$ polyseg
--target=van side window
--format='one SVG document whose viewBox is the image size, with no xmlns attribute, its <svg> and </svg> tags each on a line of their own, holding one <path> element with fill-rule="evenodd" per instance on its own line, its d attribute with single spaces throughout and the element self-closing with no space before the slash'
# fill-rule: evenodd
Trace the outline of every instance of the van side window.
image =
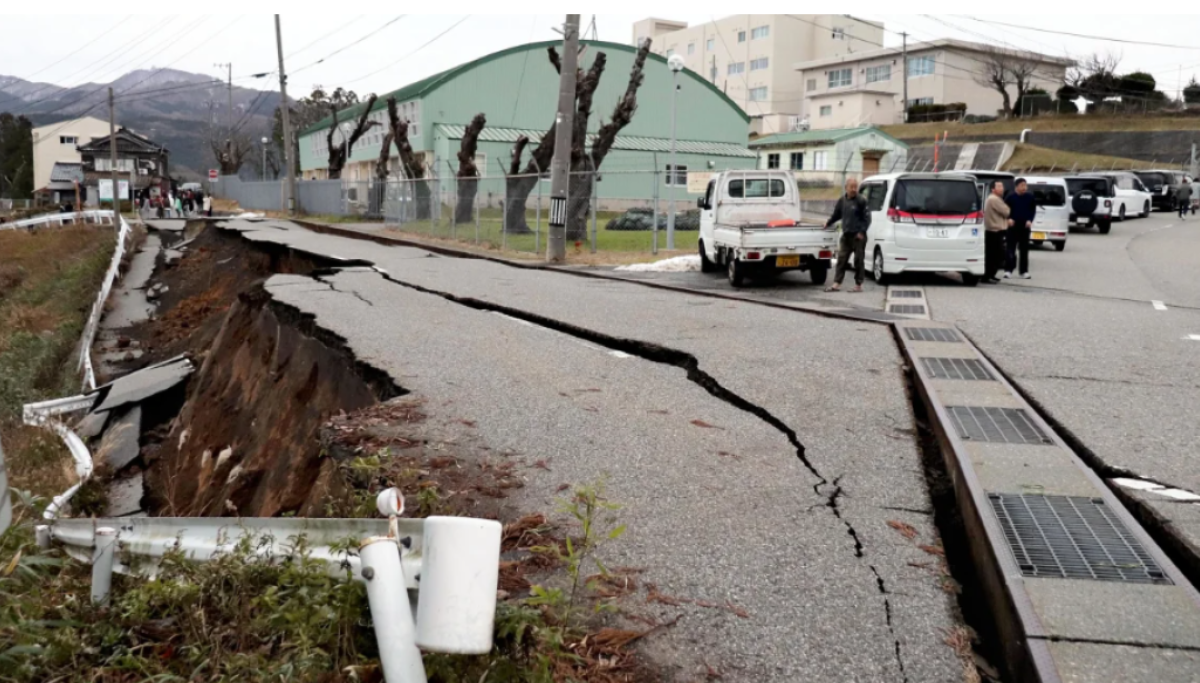
<svg viewBox="0 0 1200 683">
<path fill-rule="evenodd" d="M 863 195 L 869 211 L 879 211 L 883 210 L 887 192 L 887 182 L 882 183 L 869 183 L 863 186 L 860 191 Z"/>
</svg>

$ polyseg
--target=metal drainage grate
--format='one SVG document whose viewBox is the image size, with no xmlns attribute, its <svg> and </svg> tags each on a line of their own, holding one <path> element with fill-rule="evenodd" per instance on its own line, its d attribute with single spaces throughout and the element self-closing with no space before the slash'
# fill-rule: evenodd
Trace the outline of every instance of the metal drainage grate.
<svg viewBox="0 0 1200 683">
<path fill-rule="evenodd" d="M 1030 577 L 1084 579 L 1172 585 L 1171 581 L 1130 531 L 1099 498 L 1037 495 L 989 494 L 993 510 L 999 519 L 1007 541 L 1023 574 Z"/>
<path fill-rule="evenodd" d="M 994 380 L 993 376 L 979 360 L 973 359 L 947 358 L 921 358 L 926 370 L 934 379 L 974 380 Z"/>
<path fill-rule="evenodd" d="M 901 314 L 907 314 L 924 315 L 926 312 L 926 307 L 923 305 L 899 304 L 891 304 L 888 310 L 890 313 Z"/>
<path fill-rule="evenodd" d="M 955 330 L 948 328 L 920 327 L 906 327 L 905 329 L 909 339 L 914 341 L 935 342 L 959 342 L 960 338 Z"/>
<path fill-rule="evenodd" d="M 891 293 L 892 298 L 923 298 L 923 293 L 919 290 L 893 290 Z"/>
<path fill-rule="evenodd" d="M 975 441 L 1038 445 L 1054 443 L 1029 417 L 1024 409 L 962 406 L 951 406 L 948 410 L 960 438 Z"/>
</svg>

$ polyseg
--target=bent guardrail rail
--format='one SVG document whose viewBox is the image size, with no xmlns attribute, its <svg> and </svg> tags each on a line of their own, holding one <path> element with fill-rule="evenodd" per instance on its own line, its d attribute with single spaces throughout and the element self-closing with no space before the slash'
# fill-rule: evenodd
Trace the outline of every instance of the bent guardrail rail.
<svg viewBox="0 0 1200 683">
<path fill-rule="evenodd" d="M 111 261 L 100 290 L 90 313 L 81 338 L 78 369 L 83 375 L 83 389 L 88 390 L 96 388 L 95 375 L 91 357 L 91 351 L 107 299 L 119 274 L 120 264 L 123 258 L 131 230 L 130 226 L 120 214 L 116 214 L 116 222 L 119 226 L 116 243 Z"/>
<path fill-rule="evenodd" d="M 93 459 L 83 440 L 56 417 L 62 415 L 89 409 L 93 406 L 96 399 L 95 395 L 81 395 L 23 405 L 23 422 L 31 426 L 41 426 L 53 430 L 63 441 L 75 461 L 76 473 L 80 480 L 61 494 L 54 497 L 43 513 L 45 519 L 52 520 L 58 515 L 79 489 L 91 476 L 94 466 Z"/>
<path fill-rule="evenodd" d="M 5 223 L 0 223 L 0 230 L 30 228 L 45 225 L 53 225 L 62 226 L 68 223 L 88 222 L 102 224 L 107 218 L 108 224 L 114 224 L 113 211 L 109 210 L 86 210 L 84 211 L 48 214 L 27 219 Z"/>
<path fill-rule="evenodd" d="M 57 542 L 72 557 L 92 564 L 92 599 L 101 604 L 109 598 L 112 572 L 152 578 L 167 553 L 180 552 L 191 561 L 206 562 L 230 553 L 247 541 L 254 557 L 285 560 L 301 553 L 324 564 L 330 575 L 365 582 L 385 680 L 391 683 L 426 683 L 421 651 L 461 654 L 484 654 L 492 648 L 502 527 L 498 521 L 469 518 L 441 517 L 402 520 L 403 498 L 394 488 L 380 493 L 378 506 L 390 519 L 218 518 L 163 518 L 59 519 L 37 527 L 38 544 L 45 548 Z M 422 596 L 414 610 L 409 592 Z"/>
</svg>

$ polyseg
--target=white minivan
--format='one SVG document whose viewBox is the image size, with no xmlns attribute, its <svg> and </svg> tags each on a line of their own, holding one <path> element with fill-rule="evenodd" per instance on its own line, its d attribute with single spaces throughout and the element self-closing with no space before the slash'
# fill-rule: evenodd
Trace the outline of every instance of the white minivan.
<svg viewBox="0 0 1200 683">
<path fill-rule="evenodd" d="M 981 197 L 974 179 L 963 175 L 920 173 L 893 173 L 869 177 L 861 183 L 859 191 L 866 200 L 872 215 L 867 253 L 874 279 L 883 286 L 892 275 L 910 272 L 958 272 L 967 286 L 975 286 L 985 270 L 984 231 Z"/>
<path fill-rule="evenodd" d="M 1037 177 L 1027 176 L 1026 179 L 1028 191 L 1034 195 L 1037 208 L 1030 238 L 1033 245 L 1039 247 L 1045 242 L 1049 242 L 1060 252 L 1065 249 L 1070 227 L 1071 210 L 1068 204 L 1068 187 L 1066 179 L 1062 177 Z"/>
<path fill-rule="evenodd" d="M 1125 171 L 1113 171 L 1094 174 L 1110 178 L 1115 182 L 1115 197 L 1113 214 L 1118 220 L 1123 221 L 1127 218 L 1140 218 L 1149 216 L 1152 209 L 1152 194 L 1138 177 L 1131 172 Z"/>
</svg>

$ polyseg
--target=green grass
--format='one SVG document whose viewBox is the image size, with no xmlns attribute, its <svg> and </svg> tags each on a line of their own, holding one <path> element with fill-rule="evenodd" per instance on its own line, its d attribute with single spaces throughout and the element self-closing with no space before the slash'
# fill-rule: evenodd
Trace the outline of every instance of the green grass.
<svg viewBox="0 0 1200 683">
<path fill-rule="evenodd" d="M 545 251 L 549 219 L 544 211 L 539 225 L 536 212 L 526 212 L 527 222 L 533 233 L 504 235 L 501 209 L 482 209 L 477 226 L 473 223 L 456 225 L 452 223 L 452 211 L 447 207 L 438 221 L 416 221 L 393 227 L 398 231 L 415 235 L 455 240 L 488 248 L 530 253 Z M 654 240 L 653 231 L 610 231 L 605 227 L 609 220 L 621 216 L 622 212 L 598 212 L 596 221 L 597 235 L 597 250 L 601 252 L 640 253 L 650 254 Z M 696 250 L 698 231 L 676 231 L 676 250 L 692 252 Z M 579 251 L 589 252 L 591 247 L 591 222 L 589 221 L 587 238 L 579 244 Z M 658 236 L 658 250 L 666 250 L 666 230 L 660 230 Z M 568 254 L 576 252 L 576 244 L 567 243 Z"/>
</svg>

